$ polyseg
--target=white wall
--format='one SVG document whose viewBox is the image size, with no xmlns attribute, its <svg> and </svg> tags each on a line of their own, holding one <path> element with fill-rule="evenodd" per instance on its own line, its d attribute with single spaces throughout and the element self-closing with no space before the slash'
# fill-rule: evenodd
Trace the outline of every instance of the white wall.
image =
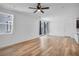
<svg viewBox="0 0 79 59">
<path fill-rule="evenodd" d="M 69 36 L 76 39 L 76 40 L 78 43 L 78 39 L 76 29 L 76 19 L 79 15 L 78 16 L 79 11 L 77 10 L 79 10 L 79 6 L 76 4 L 58 4 L 56 8 L 54 10 L 55 12 L 50 13 L 53 15 L 49 17 L 50 23 L 50 35 L 63 36 Z M 64 6 L 65 7 L 60 7 L 60 6 Z"/>
<path fill-rule="evenodd" d="M 0 35 L 0 48 L 13 44 L 27 40 L 33 38 L 38 37 L 39 33 L 39 26 L 38 28 L 39 25 L 38 20 L 39 22 L 39 17 L 34 15 L 26 14 L 28 13 L 23 13 L 15 11 L 8 10 L 0 7 L 0 12 L 9 13 L 14 15 L 14 29 L 12 30 L 14 30 L 13 34 L 9 35 L 11 34 L 5 35 Z"/>
</svg>

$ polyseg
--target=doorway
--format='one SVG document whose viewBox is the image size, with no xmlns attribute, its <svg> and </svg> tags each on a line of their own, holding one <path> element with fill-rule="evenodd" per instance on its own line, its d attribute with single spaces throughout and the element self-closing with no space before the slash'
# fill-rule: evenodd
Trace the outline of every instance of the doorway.
<svg viewBox="0 0 79 59">
<path fill-rule="evenodd" d="M 47 35 L 49 32 L 49 21 L 41 20 L 39 22 L 39 35 Z"/>
</svg>

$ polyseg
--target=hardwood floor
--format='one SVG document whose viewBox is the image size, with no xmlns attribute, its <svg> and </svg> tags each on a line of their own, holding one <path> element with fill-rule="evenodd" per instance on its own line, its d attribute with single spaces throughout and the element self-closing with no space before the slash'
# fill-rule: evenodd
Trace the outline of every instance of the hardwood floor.
<svg viewBox="0 0 79 59">
<path fill-rule="evenodd" d="M 42 39 L 42 36 L 40 40 L 40 38 L 38 38 L 24 42 L 20 43 L 7 47 L 0 49 L 0 56 L 71 56 L 69 55 L 74 56 L 79 56 L 79 46 L 75 41 L 73 38 L 67 37 L 63 37 L 53 36 L 49 36 L 47 37 L 43 37 Z"/>
</svg>

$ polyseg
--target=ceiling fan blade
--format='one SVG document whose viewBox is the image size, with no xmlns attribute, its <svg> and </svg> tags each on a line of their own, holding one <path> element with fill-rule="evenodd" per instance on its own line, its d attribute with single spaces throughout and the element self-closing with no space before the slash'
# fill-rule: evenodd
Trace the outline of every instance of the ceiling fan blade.
<svg viewBox="0 0 79 59">
<path fill-rule="evenodd" d="M 40 8 L 43 9 L 49 9 L 49 7 L 43 7 L 45 8 Z"/>
<path fill-rule="evenodd" d="M 41 10 L 40 10 L 43 14 L 45 12 Z"/>
<path fill-rule="evenodd" d="M 31 9 L 36 9 L 38 8 L 28 7 Z"/>
<path fill-rule="evenodd" d="M 36 13 L 38 11 L 36 10 L 33 12 Z"/>
</svg>

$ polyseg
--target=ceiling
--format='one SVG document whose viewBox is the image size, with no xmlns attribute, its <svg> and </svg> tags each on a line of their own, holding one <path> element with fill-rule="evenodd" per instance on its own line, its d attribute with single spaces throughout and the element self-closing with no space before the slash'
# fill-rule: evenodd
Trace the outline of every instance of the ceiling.
<svg viewBox="0 0 79 59">
<path fill-rule="evenodd" d="M 4 3 L 0 4 L 1 7 L 11 10 L 21 11 L 22 12 L 31 13 L 35 10 L 27 8 L 30 7 L 36 7 L 37 4 L 35 3 Z M 47 6 L 51 6 L 53 4 L 42 4 L 42 6 L 45 6 L 43 7 Z"/>
<path fill-rule="evenodd" d="M 5 8 L 11 10 L 19 11 L 19 12 L 32 13 L 32 15 L 35 10 L 27 8 L 30 7 L 36 7 L 37 4 L 35 3 L 0 3 L 0 7 Z M 50 7 L 50 9 L 46 10 L 43 11 L 46 12 L 42 15 L 47 15 L 54 14 L 62 12 L 62 10 L 63 10 L 69 7 L 69 8 L 76 5 L 79 5 L 78 3 L 74 4 L 70 3 L 71 4 L 65 3 L 42 3 L 42 5 L 41 3 L 42 7 Z M 39 13 L 40 13 L 40 12 L 39 11 Z"/>
</svg>

